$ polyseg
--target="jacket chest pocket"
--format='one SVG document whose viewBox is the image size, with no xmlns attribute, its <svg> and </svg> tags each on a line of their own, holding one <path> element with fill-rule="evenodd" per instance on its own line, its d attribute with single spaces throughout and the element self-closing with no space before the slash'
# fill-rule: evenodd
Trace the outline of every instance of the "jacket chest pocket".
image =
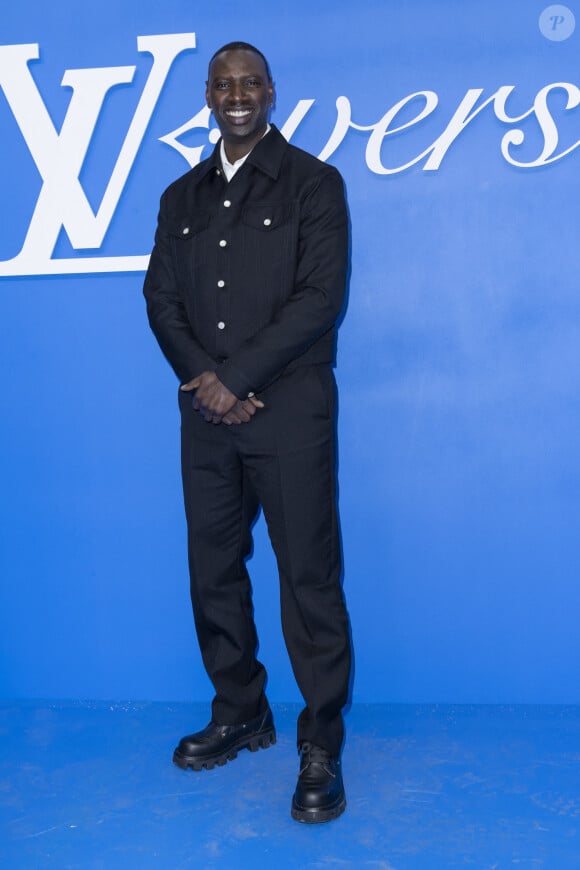
<svg viewBox="0 0 580 870">
<path fill-rule="evenodd" d="M 248 227 L 259 231 L 267 236 L 273 234 L 277 231 L 288 226 L 289 224 L 292 212 L 292 203 L 252 203 L 254 204 L 245 206 L 242 212 L 242 223 Z"/>
<path fill-rule="evenodd" d="M 292 202 L 263 203 L 251 203 L 244 207 L 241 217 L 244 256 L 246 275 L 256 291 L 259 300 L 269 297 L 275 305 L 281 302 L 291 293 L 292 277 L 296 263 L 296 238 L 297 222 L 294 218 L 294 207 Z"/>
<path fill-rule="evenodd" d="M 210 220 L 210 213 L 197 213 L 193 216 L 186 217 L 179 221 L 174 221 L 169 224 L 167 230 L 171 239 L 173 255 L 178 275 L 181 280 L 188 284 L 192 284 L 200 251 L 203 247 L 203 239 Z"/>
</svg>

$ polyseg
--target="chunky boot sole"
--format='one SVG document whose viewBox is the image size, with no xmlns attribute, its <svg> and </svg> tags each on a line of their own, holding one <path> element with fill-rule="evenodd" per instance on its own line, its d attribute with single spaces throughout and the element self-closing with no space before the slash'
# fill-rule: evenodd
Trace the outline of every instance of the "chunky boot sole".
<svg viewBox="0 0 580 870">
<path fill-rule="evenodd" d="M 276 743 L 276 736 L 274 728 L 242 738 L 232 744 L 225 752 L 205 756 L 201 755 L 194 757 L 186 756 L 175 750 L 173 757 L 173 762 L 182 769 L 191 769 L 198 772 L 203 769 L 210 770 L 216 766 L 222 766 L 237 757 L 239 751 L 247 749 L 254 753 L 260 749 L 265 749 Z"/>
<path fill-rule="evenodd" d="M 291 815 L 293 819 L 299 822 L 309 824 L 324 823 L 336 819 L 345 811 L 346 805 L 346 798 L 343 792 L 334 805 L 329 806 L 322 808 L 307 808 L 299 806 L 293 797 L 291 811 Z"/>
</svg>

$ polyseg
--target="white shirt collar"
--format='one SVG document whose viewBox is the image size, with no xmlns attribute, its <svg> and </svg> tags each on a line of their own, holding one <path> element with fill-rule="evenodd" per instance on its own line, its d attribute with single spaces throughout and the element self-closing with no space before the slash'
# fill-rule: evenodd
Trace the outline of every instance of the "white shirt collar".
<svg viewBox="0 0 580 870">
<path fill-rule="evenodd" d="M 224 142 L 222 138 L 220 148 L 220 155 L 223 171 L 228 182 L 230 181 L 249 156 L 252 149 L 245 155 L 232 163 L 229 162 L 225 150 Z M 268 124 L 262 138 L 267 135 L 271 128 L 270 124 Z"/>
</svg>

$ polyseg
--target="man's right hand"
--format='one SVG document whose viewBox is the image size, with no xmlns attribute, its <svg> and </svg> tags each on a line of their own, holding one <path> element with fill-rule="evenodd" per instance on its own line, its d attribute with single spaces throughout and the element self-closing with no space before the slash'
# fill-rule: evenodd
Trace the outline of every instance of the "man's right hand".
<svg viewBox="0 0 580 870">
<path fill-rule="evenodd" d="M 204 416 L 205 420 L 214 424 L 223 422 L 227 425 L 246 423 L 250 421 L 258 408 L 264 408 L 264 403 L 252 395 L 243 400 L 237 399 L 219 380 L 214 372 L 206 371 L 179 388 L 183 391 L 188 392 L 196 391 L 193 400 L 193 408 Z M 225 413 L 220 412 L 219 404 L 230 405 Z M 202 400 L 202 396 L 208 396 Z"/>
</svg>

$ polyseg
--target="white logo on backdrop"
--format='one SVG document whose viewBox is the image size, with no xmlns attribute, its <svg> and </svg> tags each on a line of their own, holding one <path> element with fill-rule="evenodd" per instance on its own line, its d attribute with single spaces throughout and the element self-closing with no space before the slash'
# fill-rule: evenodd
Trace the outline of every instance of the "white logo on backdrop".
<svg viewBox="0 0 580 870">
<path fill-rule="evenodd" d="M 107 93 L 115 86 L 132 82 L 136 66 L 120 66 L 65 71 L 61 84 L 73 90 L 60 133 L 56 129 L 27 64 L 39 58 L 38 44 L 0 46 L 0 83 L 43 183 L 20 252 L 12 259 L 0 261 L 0 276 L 10 276 L 139 271 L 147 268 L 148 256 L 103 256 L 60 258 L 53 256 L 58 237 L 63 227 L 74 250 L 100 249 L 172 65 L 180 53 L 196 46 L 195 33 L 138 37 L 138 52 L 151 54 L 153 63 L 98 209 L 94 212 L 79 179 Z M 572 83 L 558 82 L 541 87 L 529 109 L 515 117 L 508 113 L 507 103 L 516 86 L 501 86 L 488 97 L 481 88 L 469 88 L 444 129 L 428 147 L 401 165 L 385 165 L 382 149 L 389 137 L 410 129 L 432 114 L 438 105 L 438 95 L 430 90 L 415 92 L 398 101 L 375 124 L 361 125 L 353 121 L 351 101 L 344 95 L 336 99 L 336 122 L 319 156 L 328 161 L 351 129 L 368 133 L 365 156 L 367 168 L 377 175 L 395 175 L 421 163 L 423 172 L 437 171 L 452 143 L 487 106 L 501 123 L 511 126 L 499 141 L 500 154 L 508 164 L 523 169 L 546 166 L 559 161 L 580 146 L 580 140 L 558 152 L 559 131 L 548 105 L 549 95 L 558 90 L 566 94 L 565 112 L 580 106 L 580 89 Z M 160 139 L 178 151 L 191 167 L 198 164 L 205 146 L 188 147 L 179 138 L 193 129 L 207 130 L 208 143 L 214 143 L 219 133 L 210 129 L 210 113 L 206 106 L 185 123 Z M 528 118 L 535 118 L 543 139 L 540 154 L 532 160 L 520 161 L 514 153 L 527 137 L 520 124 Z M 316 101 L 301 98 L 280 130 L 290 140 Z M 420 107 L 408 120 L 410 105 Z M 397 121 L 405 110 L 407 121 Z"/>
<path fill-rule="evenodd" d="M 74 249 L 99 249 L 117 207 L 129 174 L 170 69 L 176 57 L 184 50 L 195 47 L 195 33 L 140 37 L 137 41 L 138 51 L 152 54 L 153 64 L 96 215 L 92 210 L 79 178 L 106 95 L 113 86 L 132 82 L 136 66 L 109 67 L 65 71 L 61 84 L 72 88 L 72 94 L 60 133 L 56 130 L 28 67 L 28 62 L 39 58 L 39 46 L 35 44 L 0 46 L 0 84 L 42 178 L 42 185 L 22 248 L 16 257 L 0 263 L 0 275 L 29 275 L 123 271 L 138 271 L 147 268 L 148 256 L 52 258 L 59 233 L 64 227 Z"/>
</svg>

